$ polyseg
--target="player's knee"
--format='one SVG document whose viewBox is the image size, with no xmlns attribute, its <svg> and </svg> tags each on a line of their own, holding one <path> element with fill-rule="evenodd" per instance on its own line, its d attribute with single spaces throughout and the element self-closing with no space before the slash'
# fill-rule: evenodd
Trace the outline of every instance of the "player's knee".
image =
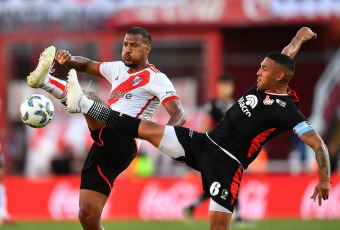
<svg viewBox="0 0 340 230">
<path fill-rule="evenodd" d="M 89 226 L 98 225 L 100 221 L 100 215 L 98 215 L 94 212 L 90 212 L 92 211 L 90 209 L 80 208 L 78 214 L 78 218 L 81 223 L 84 227 L 87 226 Z"/>
<path fill-rule="evenodd" d="M 231 229 L 230 224 L 227 223 L 223 221 L 212 221 L 211 219 L 210 224 L 210 229 L 213 230 L 229 230 Z"/>
<path fill-rule="evenodd" d="M 217 215 L 211 215 L 210 218 L 210 229 L 213 230 L 229 230 L 231 229 L 230 225 L 230 221 L 228 221 L 228 218 L 224 218 L 223 216 Z"/>
</svg>

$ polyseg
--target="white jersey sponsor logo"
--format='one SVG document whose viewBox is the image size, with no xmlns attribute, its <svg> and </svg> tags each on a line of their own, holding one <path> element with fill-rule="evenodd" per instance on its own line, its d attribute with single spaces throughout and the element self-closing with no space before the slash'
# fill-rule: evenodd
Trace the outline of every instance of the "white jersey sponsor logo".
<svg viewBox="0 0 340 230">
<path fill-rule="evenodd" d="M 254 95 L 248 95 L 244 98 L 246 98 L 246 101 L 242 96 L 238 101 L 239 105 L 242 111 L 246 116 L 251 117 L 251 113 L 249 109 L 248 110 L 248 106 L 252 109 L 254 109 L 256 106 L 258 102 L 258 100 L 256 96 Z"/>
<path fill-rule="evenodd" d="M 276 99 L 276 104 L 277 102 L 280 106 L 285 107 L 286 106 L 286 102 L 279 99 Z"/>
<path fill-rule="evenodd" d="M 256 96 L 254 95 L 248 95 L 246 96 L 247 102 L 246 100 L 246 105 L 248 105 L 253 109 L 255 108 L 258 102 L 258 100 Z"/>
</svg>

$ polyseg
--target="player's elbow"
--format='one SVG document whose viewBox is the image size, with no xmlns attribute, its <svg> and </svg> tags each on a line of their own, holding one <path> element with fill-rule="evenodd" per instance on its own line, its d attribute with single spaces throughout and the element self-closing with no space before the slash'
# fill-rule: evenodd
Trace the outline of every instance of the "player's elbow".
<svg viewBox="0 0 340 230">
<path fill-rule="evenodd" d="M 321 147 L 325 147 L 324 141 L 319 137 L 317 138 L 316 138 L 312 141 L 314 142 L 311 142 L 310 146 L 314 151 L 319 148 Z"/>
<path fill-rule="evenodd" d="M 179 121 L 180 125 L 178 126 L 182 126 L 186 123 L 187 119 L 186 121 L 186 115 L 183 109 L 182 111 L 181 109 L 180 113 L 179 118 L 180 116 Z"/>
</svg>

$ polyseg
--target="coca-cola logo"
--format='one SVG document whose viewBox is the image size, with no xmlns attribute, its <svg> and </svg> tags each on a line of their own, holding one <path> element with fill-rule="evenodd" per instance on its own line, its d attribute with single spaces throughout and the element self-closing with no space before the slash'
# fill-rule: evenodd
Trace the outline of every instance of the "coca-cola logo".
<svg viewBox="0 0 340 230">
<path fill-rule="evenodd" d="M 322 206 L 319 206 L 318 199 L 314 202 L 310 198 L 314 191 L 315 186 L 318 184 L 318 180 L 313 180 L 306 188 L 301 201 L 300 210 L 301 217 L 304 219 L 310 219 L 314 218 L 323 219 L 336 219 L 340 218 L 340 183 L 333 184 L 330 192 L 328 200 L 322 200 Z"/>
<path fill-rule="evenodd" d="M 63 220 L 65 219 L 74 220 L 78 219 L 79 203 L 79 184 L 72 184 L 67 181 L 59 181 L 55 186 L 50 195 L 48 202 L 48 209 L 50 214 L 53 219 L 58 220 Z M 106 204 L 102 214 L 102 219 L 109 215 L 108 211 L 110 208 L 110 204 L 109 199 Z"/>
<path fill-rule="evenodd" d="M 157 220 L 168 219 L 183 219 L 183 208 L 190 204 L 199 194 L 201 191 L 199 187 L 195 184 L 183 181 L 175 183 L 169 188 L 162 188 L 160 182 L 152 181 L 146 185 L 141 194 L 139 202 L 138 207 L 139 216 L 144 220 L 157 219 Z"/>
<path fill-rule="evenodd" d="M 267 183 L 262 182 L 257 180 L 252 180 L 242 185 L 242 187 L 240 190 L 239 194 L 239 198 L 241 201 L 239 204 L 241 216 L 246 219 L 252 219 L 256 220 L 263 219 L 265 215 L 267 207 L 268 201 L 268 197 L 267 199 L 270 189 L 270 185 Z"/>
</svg>

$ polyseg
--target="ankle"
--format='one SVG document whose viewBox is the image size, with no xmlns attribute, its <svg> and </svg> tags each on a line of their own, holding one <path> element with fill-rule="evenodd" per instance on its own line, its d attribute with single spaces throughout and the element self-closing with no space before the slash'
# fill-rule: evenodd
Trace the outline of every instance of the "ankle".
<svg viewBox="0 0 340 230">
<path fill-rule="evenodd" d="M 95 102 L 89 99 L 88 99 L 84 94 L 80 100 L 79 105 L 82 113 L 87 114 L 90 109 L 94 103 Z"/>
</svg>

